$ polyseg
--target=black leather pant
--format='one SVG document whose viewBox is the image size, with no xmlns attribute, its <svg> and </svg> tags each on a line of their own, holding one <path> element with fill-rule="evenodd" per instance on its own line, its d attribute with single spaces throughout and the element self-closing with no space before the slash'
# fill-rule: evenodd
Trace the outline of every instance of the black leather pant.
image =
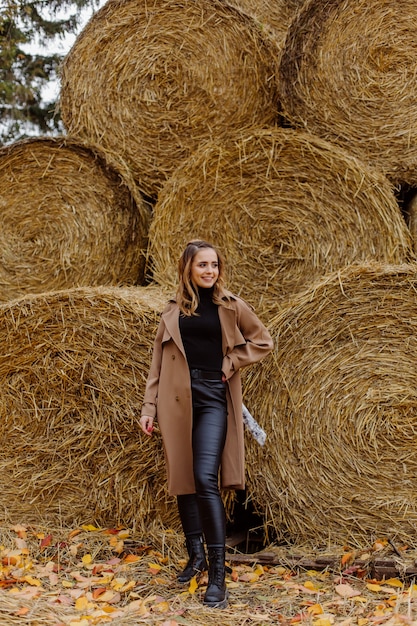
<svg viewBox="0 0 417 626">
<path fill-rule="evenodd" d="M 191 379 L 193 418 L 192 440 L 193 452 L 193 467 L 196 493 L 177 496 L 179 513 L 185 535 L 204 534 L 207 546 L 214 547 L 224 547 L 226 537 L 226 525 L 224 508 L 219 489 L 218 474 L 227 431 L 227 415 L 226 384 L 221 381 Z"/>
</svg>

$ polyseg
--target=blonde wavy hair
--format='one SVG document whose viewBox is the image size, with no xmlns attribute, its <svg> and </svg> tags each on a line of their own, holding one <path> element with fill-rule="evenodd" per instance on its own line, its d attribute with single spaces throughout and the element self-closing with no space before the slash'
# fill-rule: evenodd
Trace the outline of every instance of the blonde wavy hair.
<svg viewBox="0 0 417 626">
<path fill-rule="evenodd" d="M 224 305 L 225 262 L 221 254 L 216 247 L 206 241 L 197 239 L 188 242 L 178 262 L 178 271 L 179 281 L 176 296 L 176 301 L 182 313 L 187 316 L 195 315 L 199 302 L 198 290 L 193 284 L 191 278 L 191 269 L 193 261 L 197 253 L 202 250 L 208 248 L 213 250 L 217 253 L 219 274 L 213 290 L 213 302 L 218 305 Z"/>
</svg>

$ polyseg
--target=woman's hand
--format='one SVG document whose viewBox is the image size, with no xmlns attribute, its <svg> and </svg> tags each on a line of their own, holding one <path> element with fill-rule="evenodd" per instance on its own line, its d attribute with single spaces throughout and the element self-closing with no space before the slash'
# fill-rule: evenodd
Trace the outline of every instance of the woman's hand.
<svg viewBox="0 0 417 626">
<path fill-rule="evenodd" d="M 151 436 L 154 429 L 153 425 L 154 419 L 153 417 L 144 415 L 140 418 L 140 425 L 143 432 L 149 436 Z"/>
</svg>

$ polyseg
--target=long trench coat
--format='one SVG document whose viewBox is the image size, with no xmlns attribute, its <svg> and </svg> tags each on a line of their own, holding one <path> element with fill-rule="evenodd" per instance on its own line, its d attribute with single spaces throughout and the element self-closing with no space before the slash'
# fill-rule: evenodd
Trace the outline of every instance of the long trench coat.
<svg viewBox="0 0 417 626">
<path fill-rule="evenodd" d="M 169 495 L 195 493 L 192 456 L 192 404 L 190 375 L 179 327 L 179 306 L 170 300 L 162 314 L 154 342 L 153 354 L 145 391 L 141 414 L 157 418 L 163 442 L 166 462 Z M 228 411 L 226 440 L 221 461 L 220 478 L 220 488 L 244 489 L 245 479 L 244 441 L 242 407 L 242 389 L 239 369 L 262 359 L 272 350 L 273 344 L 270 334 L 249 305 L 229 291 L 225 291 L 224 304 L 218 307 L 222 336 L 223 359 L 222 370 L 226 378 Z"/>
</svg>

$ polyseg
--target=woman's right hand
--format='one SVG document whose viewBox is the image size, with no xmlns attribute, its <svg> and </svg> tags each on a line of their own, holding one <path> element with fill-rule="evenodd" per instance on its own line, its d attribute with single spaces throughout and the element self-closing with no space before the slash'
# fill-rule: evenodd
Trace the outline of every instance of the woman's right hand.
<svg viewBox="0 0 417 626">
<path fill-rule="evenodd" d="M 153 427 L 154 418 L 150 416 L 143 415 L 140 419 L 140 425 L 142 430 L 146 435 L 151 436 L 154 428 Z"/>
</svg>

